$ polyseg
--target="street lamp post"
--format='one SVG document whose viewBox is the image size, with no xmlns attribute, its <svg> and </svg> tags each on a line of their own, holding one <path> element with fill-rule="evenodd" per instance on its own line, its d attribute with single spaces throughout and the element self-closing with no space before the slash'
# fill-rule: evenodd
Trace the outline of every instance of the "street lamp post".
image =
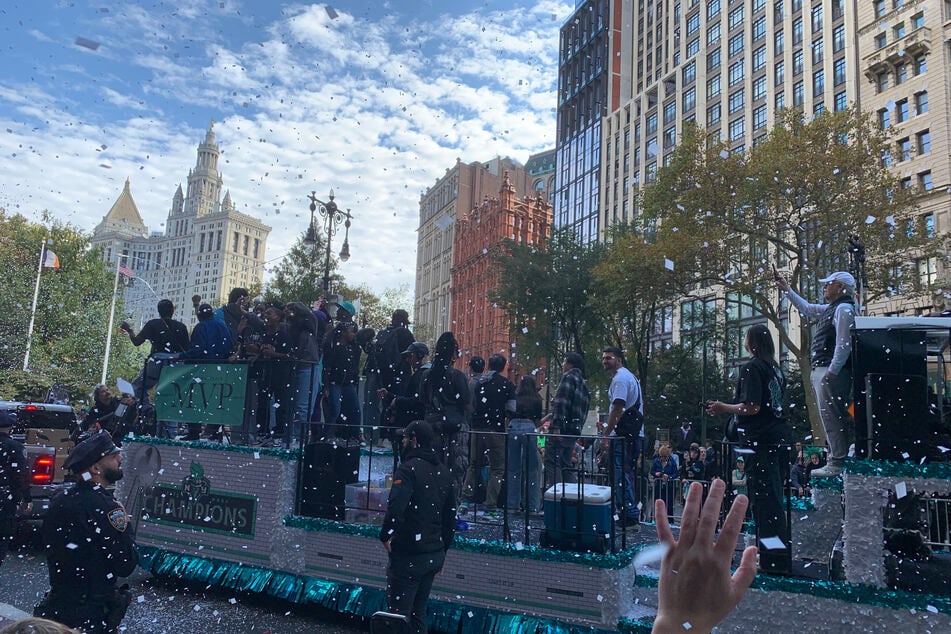
<svg viewBox="0 0 951 634">
<path fill-rule="evenodd" d="M 330 294 L 330 267 L 331 243 L 333 235 L 337 233 L 340 224 L 344 223 L 345 233 L 344 243 L 339 254 L 340 260 L 346 262 L 350 256 L 349 243 L 348 239 L 352 216 L 349 209 L 342 211 L 334 201 L 334 193 L 331 188 L 329 195 L 329 201 L 325 202 L 318 199 L 314 190 L 308 198 L 311 200 L 310 209 L 311 215 L 308 229 L 303 242 L 305 246 L 312 250 L 317 246 L 317 232 L 315 220 L 315 211 L 323 222 L 326 235 L 326 251 L 323 284 L 323 289 L 325 297 Z"/>
</svg>

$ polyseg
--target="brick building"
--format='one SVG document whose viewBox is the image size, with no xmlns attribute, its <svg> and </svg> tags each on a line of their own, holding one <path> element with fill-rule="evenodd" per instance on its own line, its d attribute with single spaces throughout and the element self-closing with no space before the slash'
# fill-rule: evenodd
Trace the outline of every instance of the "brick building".
<svg viewBox="0 0 951 634">
<path fill-rule="evenodd" d="M 458 220 L 453 243 L 451 305 L 454 325 L 463 353 L 459 363 L 463 366 L 473 354 L 487 358 L 497 352 L 509 359 L 508 374 L 511 379 L 535 368 L 519 368 L 517 362 L 512 360 L 511 336 L 503 310 L 493 306 L 489 298 L 497 283 L 499 273 L 492 260 L 500 250 L 505 239 L 511 239 L 521 243 L 544 245 L 550 234 L 553 217 L 551 204 L 540 196 L 518 199 L 516 189 L 505 171 L 498 196 L 486 200 Z"/>
</svg>

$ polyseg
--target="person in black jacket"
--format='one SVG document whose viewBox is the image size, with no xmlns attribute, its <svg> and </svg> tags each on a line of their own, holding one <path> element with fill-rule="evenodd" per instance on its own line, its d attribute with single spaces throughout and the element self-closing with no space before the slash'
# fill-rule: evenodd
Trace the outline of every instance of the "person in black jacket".
<svg viewBox="0 0 951 634">
<path fill-rule="evenodd" d="M 387 588 L 388 610 L 409 617 L 412 631 L 417 634 L 425 634 L 427 630 L 426 608 L 434 577 L 443 569 L 446 553 L 452 543 L 455 527 L 455 500 L 450 473 L 434 448 L 434 433 L 431 426 L 423 421 L 413 421 L 403 432 L 402 444 L 403 460 L 395 475 L 389 497 L 387 510 L 379 537 L 388 553 Z"/>
<path fill-rule="evenodd" d="M 34 614 L 81 630 L 87 634 L 100 634 L 116 632 L 132 597 L 127 588 L 116 589 L 117 578 L 129 576 L 139 563 L 128 516 L 123 507 L 106 489 L 122 478 L 121 455 L 107 432 L 100 431 L 77 445 L 69 455 L 64 466 L 80 476 L 76 484 L 53 499 L 41 529 L 42 541 L 46 550 L 51 590 L 37 607 Z"/>
<path fill-rule="evenodd" d="M 352 322 L 339 322 L 324 342 L 323 353 L 322 383 L 326 418 L 325 423 L 325 432 L 342 439 L 363 441 L 361 426 L 360 403 L 358 391 L 359 381 L 359 363 L 361 351 L 355 340 L 356 334 L 356 325 Z"/>
<path fill-rule="evenodd" d="M 147 321 L 138 334 L 134 333 L 130 324 L 124 320 L 120 325 L 120 329 L 128 334 L 132 344 L 137 347 L 146 341 L 151 342 L 151 349 L 145 367 L 133 381 L 134 393 L 140 404 L 140 409 L 145 408 L 149 405 L 149 391 L 158 382 L 162 363 L 167 364 L 174 355 L 186 351 L 189 346 L 189 333 L 185 324 L 173 318 L 175 307 L 170 299 L 161 299 L 156 306 L 160 317 Z"/>
<path fill-rule="evenodd" d="M 15 533 L 17 507 L 30 504 L 29 470 L 24 445 L 10 437 L 9 433 L 15 422 L 15 416 L 10 411 L 0 410 L 0 563 L 2 563 Z"/>
</svg>

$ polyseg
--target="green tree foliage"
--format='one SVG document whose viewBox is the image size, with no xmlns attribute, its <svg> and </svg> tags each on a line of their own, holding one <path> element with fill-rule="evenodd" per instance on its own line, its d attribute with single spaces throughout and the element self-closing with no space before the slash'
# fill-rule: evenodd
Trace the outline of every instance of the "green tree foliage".
<svg viewBox="0 0 951 634">
<path fill-rule="evenodd" d="M 413 300 L 409 292 L 409 286 L 405 284 L 398 287 L 385 289 L 381 295 L 377 295 L 365 284 L 350 286 L 344 282 L 339 282 L 337 292 L 353 303 L 359 300 L 359 314 L 356 321 L 363 327 L 369 327 L 378 331 L 390 325 L 393 312 L 398 309 L 402 309 L 412 314 Z"/>
<path fill-rule="evenodd" d="M 46 226 L 32 222 L 20 215 L 10 215 L 0 209 L 0 266 L 5 273 L 4 291 L 0 297 L 0 397 L 42 399 L 48 387 L 55 383 L 65 385 L 74 399 L 84 399 L 101 377 L 113 283 L 113 278 L 104 265 L 98 251 L 90 249 L 88 236 L 70 226 L 46 217 Z M 116 327 L 111 346 L 108 380 L 112 385 L 118 376 L 131 380 L 141 367 L 142 358 Z M 44 239 L 58 256 L 61 264 L 60 269 L 44 268 L 41 276 L 28 373 L 23 371 L 23 364 L 40 252 Z M 122 312 L 121 295 L 117 302 L 116 315 Z"/>
<path fill-rule="evenodd" d="M 900 289 L 899 281 L 917 279 L 915 258 L 935 256 L 944 251 L 946 237 L 929 235 L 918 223 L 915 190 L 904 189 L 883 159 L 893 148 L 886 134 L 866 115 L 854 109 L 836 113 L 825 113 L 806 122 L 795 110 L 784 114 L 765 140 L 745 153 L 732 153 L 723 143 L 711 143 L 701 129 L 688 128 L 668 167 L 659 171 L 657 181 L 643 191 L 640 207 L 647 221 L 656 224 L 660 242 L 673 232 L 694 236 L 693 261 L 683 261 L 693 274 L 697 287 L 715 287 L 748 305 L 771 324 L 802 370 L 804 382 L 808 385 L 810 330 L 804 327 L 794 340 L 787 319 L 788 304 L 780 304 L 772 273 L 773 264 L 785 270 L 794 288 L 815 301 L 820 299 L 816 279 L 833 270 L 848 270 L 848 237 L 860 238 L 867 250 L 868 301 L 886 298 L 900 290 L 909 295 L 928 292 L 909 283 Z M 815 434 L 819 436 L 818 418 L 811 390 L 805 391 Z"/>
<path fill-rule="evenodd" d="M 310 305 L 324 296 L 323 287 L 323 279 L 326 261 L 326 236 L 318 235 L 316 244 L 312 250 L 303 244 L 303 236 L 299 238 L 275 268 L 273 278 L 265 285 L 264 298 L 269 301 L 278 300 L 286 302 L 297 301 Z M 330 264 L 330 276 L 332 292 L 337 292 L 336 287 L 341 283 L 342 279 L 337 272 L 338 268 L 337 258 L 331 253 Z"/>
<path fill-rule="evenodd" d="M 506 241 L 495 258 L 499 273 L 498 285 L 489 298 L 505 311 L 509 324 L 510 332 L 521 367 L 538 367 L 547 361 L 557 366 L 566 351 L 575 351 L 587 356 L 590 377 L 599 365 L 600 349 L 603 339 L 601 312 L 589 305 L 589 293 L 593 285 L 592 272 L 602 258 L 603 246 L 596 244 L 584 244 L 574 232 L 568 229 L 555 229 L 545 246 Z"/>
</svg>

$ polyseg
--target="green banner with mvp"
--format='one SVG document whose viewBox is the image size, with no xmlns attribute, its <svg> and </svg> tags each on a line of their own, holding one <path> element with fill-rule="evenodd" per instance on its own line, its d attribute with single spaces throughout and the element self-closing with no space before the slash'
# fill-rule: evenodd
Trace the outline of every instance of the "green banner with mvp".
<svg viewBox="0 0 951 634">
<path fill-rule="evenodd" d="M 238 426 L 243 423 L 245 412 L 245 397 L 247 382 L 247 364 L 210 363 L 185 363 L 166 366 L 162 368 L 155 395 L 155 406 L 158 420 L 233 426 Z"/>
</svg>

